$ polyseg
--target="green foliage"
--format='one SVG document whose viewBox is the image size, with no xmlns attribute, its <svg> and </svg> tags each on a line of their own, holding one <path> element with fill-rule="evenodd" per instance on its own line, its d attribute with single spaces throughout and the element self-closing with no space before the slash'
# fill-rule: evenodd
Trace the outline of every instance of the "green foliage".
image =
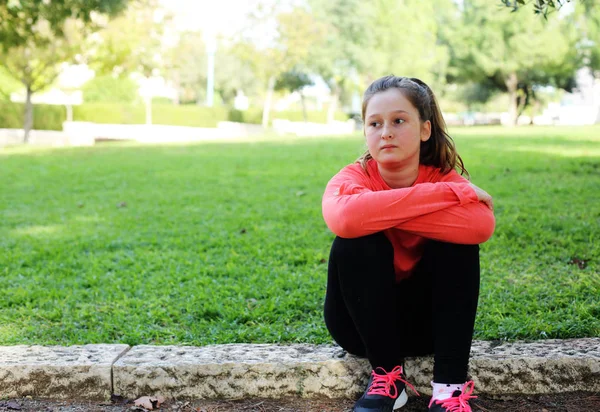
<svg viewBox="0 0 600 412">
<path fill-rule="evenodd" d="M 224 107 L 203 107 L 191 105 L 185 105 L 179 106 L 160 104 L 153 104 L 153 122 L 157 124 L 172 124 L 184 126 L 203 127 L 216 127 L 218 122 L 221 121 L 227 117 L 228 109 Z"/>
<path fill-rule="evenodd" d="M 548 14 L 553 12 L 561 8 L 565 4 L 572 0 L 500 0 L 506 7 L 510 7 L 513 11 L 517 11 L 518 9 L 529 4 L 533 4 L 533 9 L 535 14 L 540 14 L 547 18 Z"/>
<path fill-rule="evenodd" d="M 294 92 L 300 90 L 305 87 L 313 85 L 314 83 L 309 76 L 305 73 L 296 69 L 294 69 L 281 74 L 277 79 L 275 85 L 275 90 L 286 90 L 290 92 Z"/>
<path fill-rule="evenodd" d="M 207 79 L 207 64 L 206 47 L 204 43 L 202 34 L 198 32 L 184 32 L 179 35 L 178 43 L 167 51 L 167 56 L 169 61 L 165 75 L 172 80 L 178 89 L 180 102 L 185 104 L 201 102 L 204 99 Z M 219 70 L 223 67 L 219 65 Z"/>
<path fill-rule="evenodd" d="M 359 88 L 360 75 L 366 74 L 371 62 L 371 49 L 376 38 L 372 28 L 372 3 L 358 0 L 337 0 L 329 1 L 309 0 L 309 4 L 312 8 L 315 20 L 314 26 L 319 28 L 326 34 L 318 41 L 319 47 L 311 47 L 306 66 L 322 77 L 332 91 L 334 95 L 339 96 Z"/>
<path fill-rule="evenodd" d="M 60 72 L 60 63 L 73 63 L 83 53 L 83 47 L 88 35 L 96 29 L 96 24 L 92 19 L 92 14 L 100 17 L 103 12 L 113 16 L 125 6 L 125 0 L 97 0 L 93 1 L 73 0 L 55 1 L 33 0 L 13 0 L 0 4 L 0 63 L 13 78 L 21 82 L 25 89 L 25 106 L 23 126 L 24 132 L 24 141 L 27 142 L 29 132 L 35 125 L 31 96 L 35 93 L 43 90 L 53 84 Z"/>
<path fill-rule="evenodd" d="M 53 33 L 55 37 L 61 37 L 65 35 L 64 24 L 68 19 L 76 19 L 82 21 L 87 26 L 94 25 L 91 18 L 94 12 L 109 15 L 115 15 L 124 9 L 128 0 L 66 0 L 58 1 L 30 0 L 12 0 L 0 2 L 0 47 L 6 51 L 13 47 L 20 47 L 33 42 L 39 45 L 40 40 L 48 45 L 49 40 L 39 36 L 39 30 L 41 25 L 48 25 L 49 31 Z"/>
<path fill-rule="evenodd" d="M 575 13 L 575 24 L 580 34 L 581 40 L 578 45 L 585 65 L 590 67 L 596 78 L 600 78 L 600 7 L 593 1 L 581 1 L 576 4 Z"/>
<path fill-rule="evenodd" d="M 0 153 L 3 190 L 0 200 L 0 291 L 0 345 L 110 343 L 199 345 L 240 342 L 260 343 L 285 342 L 332 343 L 322 319 L 329 248 L 334 237 L 322 220 L 320 204 L 325 184 L 340 168 L 357 158 L 365 144 L 359 135 L 348 138 L 315 138 L 167 146 L 113 145 L 57 150 L 7 149 Z M 481 293 L 474 338 L 491 340 L 600 337 L 600 308 L 597 293 L 600 287 L 600 215 L 595 205 L 600 191 L 600 135 L 598 127 L 505 129 L 489 127 L 457 130 L 452 134 L 474 182 L 494 195 L 497 224 L 493 238 L 481 247 Z"/>
<path fill-rule="evenodd" d="M 33 129 L 40 130 L 63 130 L 62 124 L 66 119 L 66 107 L 58 105 L 34 105 L 33 109 L 34 113 L 34 118 Z M 25 107 L 24 104 L 0 101 L 0 128 L 5 128 L 18 129 L 22 128 L 22 121 Z"/>
<path fill-rule="evenodd" d="M 292 121 L 304 121 L 302 111 L 278 111 L 273 114 L 273 118 L 280 119 L 284 119 Z M 323 110 L 324 111 L 307 111 L 307 121 L 317 123 L 327 123 L 327 112 Z M 348 120 L 348 116 L 342 112 L 336 112 L 333 120 L 338 120 L 343 121 Z"/>
<path fill-rule="evenodd" d="M 132 103 L 139 99 L 138 94 L 138 87 L 135 81 L 127 77 L 116 77 L 108 75 L 94 77 L 82 86 L 83 98 L 86 103 Z"/>
<path fill-rule="evenodd" d="M 73 107 L 73 119 L 76 121 L 85 121 L 106 124 L 143 124 L 145 120 L 145 109 L 143 105 L 139 104 L 126 104 L 104 103 L 86 103 L 81 105 Z"/>
<path fill-rule="evenodd" d="M 115 69 L 122 73 L 130 73 L 136 70 L 146 77 L 150 77 L 155 69 L 162 68 L 161 60 L 156 57 L 163 52 L 162 40 L 164 21 L 156 21 L 159 6 L 157 0 L 134 0 L 129 3 L 124 13 L 114 19 L 102 30 L 98 32 L 99 35 L 93 45 L 94 53 L 90 57 L 90 66 L 102 74 L 111 74 Z"/>
<path fill-rule="evenodd" d="M 498 89 L 488 81 L 483 81 L 480 83 L 467 83 L 459 86 L 456 94 L 455 99 L 464 103 L 469 110 L 475 110 L 479 111 L 482 110 L 484 104 L 488 102 L 493 97 L 498 94 Z M 498 111 L 502 112 L 506 110 L 505 106 Z"/>
<path fill-rule="evenodd" d="M 576 37 L 568 19 L 553 18 L 546 23 L 530 13 L 499 13 L 485 0 L 464 0 L 463 24 L 457 27 L 454 34 L 458 40 L 452 43 L 455 58 L 454 65 L 464 64 L 461 77 L 478 80 L 488 77 L 498 77 L 499 88 L 503 86 L 507 73 L 517 73 L 520 78 L 530 73 L 550 71 L 554 74 L 572 74 L 577 60 L 574 54 Z M 484 26 L 486 30 L 474 30 Z"/>
<path fill-rule="evenodd" d="M 22 85 L 8 73 L 4 67 L 0 66 L 0 101 L 4 100 L 9 101 L 10 99 L 10 94 L 19 90 L 22 89 Z"/>
<path fill-rule="evenodd" d="M 568 89 L 572 87 L 576 69 L 581 66 L 581 57 L 576 46 L 579 37 L 571 15 L 560 19 L 554 16 L 546 21 L 531 13 L 517 13 L 499 12 L 489 5 L 488 0 L 464 0 L 458 19 L 445 29 L 443 37 L 445 42 L 450 45 L 452 58 L 449 75 L 450 81 L 477 83 L 487 89 L 492 88 L 509 93 L 510 99 L 508 110 L 512 118 L 512 122 L 516 124 L 519 112 L 535 99 L 534 91 L 536 86 L 548 85 Z"/>
<path fill-rule="evenodd" d="M 242 111 L 234 109 L 230 110 L 227 119 L 228 121 L 244 123 L 257 124 L 262 124 L 262 109 L 256 108 L 249 108 L 248 110 Z"/>
<path fill-rule="evenodd" d="M 218 122 L 227 118 L 227 109 L 222 107 L 215 107 L 211 108 L 192 105 L 182 105 L 162 104 L 158 103 L 152 105 L 152 115 L 154 124 L 161 124 L 198 127 L 216 127 Z M 74 119 L 78 121 L 86 121 L 98 123 L 119 124 L 143 124 L 145 121 L 145 106 L 141 104 L 106 104 L 98 103 L 96 104 L 85 104 L 74 107 Z"/>
<path fill-rule="evenodd" d="M 257 124 L 261 124 L 262 116 L 262 110 L 258 108 L 251 108 L 246 111 L 239 111 L 222 106 L 210 107 L 191 105 L 177 105 L 161 103 L 155 103 L 152 107 L 153 123 L 158 124 L 197 127 L 216 127 L 219 121 L 230 121 Z M 73 107 L 73 116 L 75 121 L 84 121 L 107 124 L 143 124 L 145 120 L 145 106 L 141 104 L 93 103 L 86 103 L 81 105 Z M 62 130 L 62 124 L 66 119 L 66 111 L 63 106 L 47 105 L 34 105 L 35 117 L 34 128 L 41 130 Z M 0 102 L 0 128 L 20 128 L 23 111 L 23 104 Z M 275 112 L 273 118 L 297 121 L 303 121 L 302 110 Z M 319 123 L 326 123 L 327 113 L 323 111 L 307 111 L 308 121 Z M 334 118 L 338 120 L 346 120 L 347 116 L 341 112 L 337 112 Z"/>
<path fill-rule="evenodd" d="M 371 13 L 372 17 L 370 30 L 373 37 L 373 43 L 369 45 L 368 50 L 369 61 L 367 74 L 373 79 L 392 73 L 397 75 L 420 78 L 434 88 L 445 75 L 449 59 L 448 46 L 441 44 L 438 40 L 438 20 L 446 8 L 448 2 L 444 1 L 433 2 L 429 1 L 411 0 L 400 2 L 396 0 L 381 0 L 376 2 L 371 2 Z M 399 20 L 402 20 L 402 36 L 397 29 Z"/>
<path fill-rule="evenodd" d="M 230 121 L 255 124 L 261 124 L 262 118 L 262 111 L 256 108 L 250 108 L 249 110 L 243 111 L 231 110 L 229 113 L 228 120 Z M 300 110 L 286 110 L 273 112 L 272 117 L 274 119 L 281 119 L 299 122 L 304 121 L 303 112 Z M 306 121 L 317 123 L 327 123 L 327 112 L 323 110 L 321 111 L 307 111 L 307 117 Z M 339 111 L 335 113 L 334 120 L 344 121 L 349 119 L 345 113 Z"/>
</svg>

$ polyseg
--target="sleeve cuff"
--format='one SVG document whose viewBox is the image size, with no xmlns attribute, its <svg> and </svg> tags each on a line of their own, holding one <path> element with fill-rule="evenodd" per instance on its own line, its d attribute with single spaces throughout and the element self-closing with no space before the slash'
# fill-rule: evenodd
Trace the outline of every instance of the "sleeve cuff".
<svg viewBox="0 0 600 412">
<path fill-rule="evenodd" d="M 456 195 L 459 201 L 460 205 L 463 205 L 479 201 L 478 200 L 477 195 L 474 189 L 468 184 L 447 184 L 450 188 Z"/>
</svg>

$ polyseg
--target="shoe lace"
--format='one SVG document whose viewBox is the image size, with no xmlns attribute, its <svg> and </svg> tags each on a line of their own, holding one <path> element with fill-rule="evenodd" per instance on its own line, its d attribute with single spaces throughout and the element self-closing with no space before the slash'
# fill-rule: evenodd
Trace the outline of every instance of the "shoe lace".
<svg viewBox="0 0 600 412">
<path fill-rule="evenodd" d="M 474 389 L 474 381 L 469 381 L 464 385 L 462 392 L 459 396 L 453 397 L 448 398 L 443 400 L 436 400 L 435 399 L 435 403 L 439 404 L 449 412 L 473 412 L 468 402 L 470 398 L 471 399 L 477 398 L 477 396 L 472 396 Z M 432 399 L 429 406 L 433 405 L 434 400 Z"/>
<path fill-rule="evenodd" d="M 420 396 L 413 385 L 412 385 L 403 378 L 403 370 L 402 366 L 397 366 L 390 372 L 388 372 L 384 369 L 380 367 L 375 368 L 372 372 L 373 381 L 367 391 L 367 395 L 382 395 L 395 399 L 399 396 L 398 391 L 394 382 L 397 381 L 401 382 L 410 387 L 416 394 Z M 376 373 L 379 369 L 384 373 Z"/>
</svg>

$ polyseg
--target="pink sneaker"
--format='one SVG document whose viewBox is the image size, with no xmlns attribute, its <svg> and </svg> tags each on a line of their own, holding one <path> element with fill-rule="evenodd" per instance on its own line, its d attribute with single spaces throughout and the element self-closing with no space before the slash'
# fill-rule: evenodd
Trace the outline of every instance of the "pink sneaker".
<svg viewBox="0 0 600 412">
<path fill-rule="evenodd" d="M 407 384 L 418 396 L 418 393 L 412 385 L 405 380 L 402 366 L 396 366 L 391 372 L 387 372 L 382 368 L 378 367 L 373 370 L 366 391 L 363 395 L 356 403 L 354 407 L 354 412 L 391 412 L 403 406 L 407 401 L 408 397 L 405 389 Z"/>
<path fill-rule="evenodd" d="M 462 392 L 457 390 L 452 395 L 452 397 L 442 400 L 435 400 L 432 398 L 429 404 L 429 412 L 473 412 L 468 401 L 478 397 L 470 395 L 474 392 L 474 382 L 469 380 L 463 387 Z"/>
</svg>

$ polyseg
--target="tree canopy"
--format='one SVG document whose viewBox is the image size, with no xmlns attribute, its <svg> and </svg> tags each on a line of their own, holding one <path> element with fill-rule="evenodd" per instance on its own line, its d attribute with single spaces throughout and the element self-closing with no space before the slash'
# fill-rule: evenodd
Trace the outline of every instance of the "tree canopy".
<svg viewBox="0 0 600 412">
<path fill-rule="evenodd" d="M 29 45 L 33 42 L 38 46 L 49 41 L 48 37 L 39 30 L 40 25 L 46 25 L 49 33 L 56 37 L 62 37 L 65 33 L 65 21 L 74 19 L 80 21 L 85 25 L 89 27 L 96 23 L 94 17 L 103 14 L 114 16 L 123 10 L 127 4 L 127 0 L 69 0 L 55 1 L 33 0 L 8 0 L 0 3 L 0 47 L 6 51 L 10 48 Z"/>
<path fill-rule="evenodd" d="M 39 0 L 10 0 L 0 4 L 0 63 L 10 75 L 25 87 L 26 97 L 24 120 L 24 138 L 26 142 L 33 123 L 33 107 L 31 101 L 32 94 L 44 89 L 54 82 L 60 72 L 59 64 L 67 62 L 73 62 L 82 51 L 87 35 L 98 28 L 97 24 L 102 14 L 113 15 L 124 9 L 126 5 L 126 0 L 65 0 L 58 2 Z"/>
</svg>

